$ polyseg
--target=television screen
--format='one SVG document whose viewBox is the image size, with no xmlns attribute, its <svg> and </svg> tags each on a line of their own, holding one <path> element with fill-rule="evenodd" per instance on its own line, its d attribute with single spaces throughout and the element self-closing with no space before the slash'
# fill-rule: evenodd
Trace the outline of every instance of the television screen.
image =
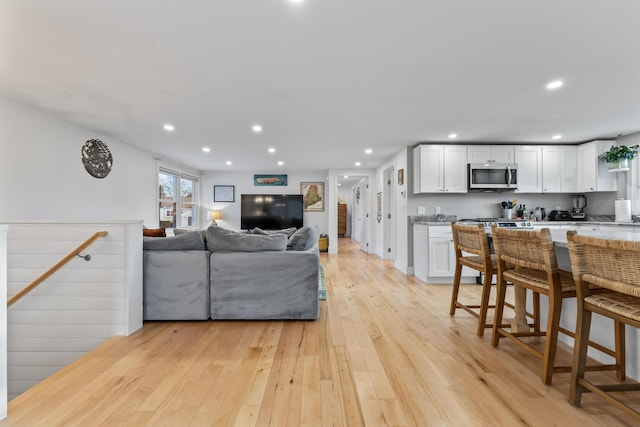
<svg viewBox="0 0 640 427">
<path fill-rule="evenodd" d="M 267 195 L 241 194 L 241 229 L 250 229 L 257 227 L 266 230 L 274 230 L 292 227 L 301 228 L 303 225 L 303 198 L 301 194 L 293 195 Z"/>
</svg>

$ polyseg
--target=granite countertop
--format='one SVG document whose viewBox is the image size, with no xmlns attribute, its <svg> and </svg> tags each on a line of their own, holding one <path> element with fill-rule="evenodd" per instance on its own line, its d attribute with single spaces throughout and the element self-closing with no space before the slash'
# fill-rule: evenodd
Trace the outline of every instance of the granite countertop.
<svg viewBox="0 0 640 427">
<path fill-rule="evenodd" d="M 439 214 L 437 215 L 419 215 L 409 216 L 409 222 L 412 224 L 438 225 L 450 225 L 452 222 L 457 220 L 457 215 L 449 215 Z"/>
<path fill-rule="evenodd" d="M 640 226 L 640 217 L 632 216 L 633 222 L 616 222 L 613 215 L 590 215 L 586 221 L 573 220 L 559 221 L 530 221 L 535 225 L 614 225 L 626 227 L 632 226 L 630 227 Z M 417 215 L 409 216 L 409 222 L 412 224 L 419 224 L 433 226 L 448 226 L 452 222 L 457 220 L 457 216 L 440 214 L 441 215 Z"/>
</svg>

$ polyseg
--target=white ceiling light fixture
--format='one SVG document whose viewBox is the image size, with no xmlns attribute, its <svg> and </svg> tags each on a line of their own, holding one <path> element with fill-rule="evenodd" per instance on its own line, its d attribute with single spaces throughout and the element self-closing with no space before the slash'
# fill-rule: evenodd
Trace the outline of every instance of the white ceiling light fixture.
<svg viewBox="0 0 640 427">
<path fill-rule="evenodd" d="M 232 163 L 231 161 L 226 161 L 225 164 L 229 166 L 233 164 Z"/>
<path fill-rule="evenodd" d="M 564 84 L 564 82 L 560 80 L 556 80 L 549 82 L 546 86 L 547 89 L 552 90 L 557 89 L 563 86 Z"/>
<path fill-rule="evenodd" d="M 296 4 L 300 4 L 304 2 L 306 0 L 287 0 L 291 3 Z"/>
<path fill-rule="evenodd" d="M 174 125 L 167 123 L 168 124 L 164 124 L 163 129 L 166 131 L 170 132 L 175 130 L 175 129 Z"/>
<path fill-rule="evenodd" d="M 279 161 L 276 163 L 280 166 L 283 166 L 284 164 L 284 162 L 283 161 Z"/>
<path fill-rule="evenodd" d="M 251 128 L 253 132 L 257 134 L 261 133 L 263 129 L 261 125 L 259 124 L 253 124 Z"/>
<path fill-rule="evenodd" d="M 369 149 L 365 149 L 365 153 L 368 154 L 372 154 L 372 149 L 368 148 Z"/>
<path fill-rule="evenodd" d="M 355 166 L 359 166 L 362 164 L 359 162 L 355 162 Z"/>
<path fill-rule="evenodd" d="M 552 137 L 553 140 L 558 140 L 562 138 L 562 135 L 558 134 L 554 135 Z"/>
<path fill-rule="evenodd" d="M 449 139 L 456 139 L 458 137 L 457 133 L 450 133 L 448 136 Z"/>
<path fill-rule="evenodd" d="M 347 175 L 345 175 L 344 178 L 347 179 L 350 177 Z"/>
<path fill-rule="evenodd" d="M 208 153 L 212 150 L 208 147 L 203 147 L 202 150 L 203 152 Z"/>
<path fill-rule="evenodd" d="M 338 186 L 341 186 L 343 184 L 339 183 L 338 182 Z"/>
<path fill-rule="evenodd" d="M 272 147 L 270 147 L 269 149 L 268 147 L 268 152 L 272 154 L 276 152 L 276 149 Z"/>
</svg>

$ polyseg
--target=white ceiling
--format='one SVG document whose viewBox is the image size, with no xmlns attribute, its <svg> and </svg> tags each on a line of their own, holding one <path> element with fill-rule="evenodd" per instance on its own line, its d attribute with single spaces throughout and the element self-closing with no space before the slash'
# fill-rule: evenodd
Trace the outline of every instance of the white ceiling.
<svg viewBox="0 0 640 427">
<path fill-rule="evenodd" d="M 458 142 L 551 142 L 551 135 L 560 134 L 569 143 L 640 131 L 640 1 L 636 0 L 438 0 L 308 0 L 297 5 L 285 0 L 57 0 L 3 0 L 0 4 L 0 94 L 43 109 L 60 118 L 201 170 L 279 170 L 276 161 L 283 160 L 283 170 L 350 168 L 359 160 L 364 168 L 376 167 L 402 147 L 422 141 L 446 141 L 449 132 L 459 133 Z M 566 83 L 553 93 L 545 89 L 546 82 L 559 78 Z M 259 122 L 265 130 L 259 135 L 252 134 L 250 126 Z M 164 123 L 173 123 L 177 129 L 169 134 L 162 129 Z M 202 153 L 202 146 L 211 147 L 211 154 Z M 267 147 L 276 147 L 276 154 L 267 154 Z"/>
</svg>

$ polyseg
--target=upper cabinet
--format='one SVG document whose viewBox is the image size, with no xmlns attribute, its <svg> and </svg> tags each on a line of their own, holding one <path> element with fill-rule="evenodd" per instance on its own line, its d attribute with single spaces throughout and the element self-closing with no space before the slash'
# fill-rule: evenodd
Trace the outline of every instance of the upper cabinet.
<svg viewBox="0 0 640 427">
<path fill-rule="evenodd" d="M 538 193 L 542 192 L 542 146 L 515 146 L 515 162 L 517 165 L 517 182 L 518 187 L 516 192 L 525 193 Z"/>
<path fill-rule="evenodd" d="M 617 179 L 616 174 L 609 173 L 607 165 L 599 160 L 599 156 L 610 148 L 612 141 L 591 141 L 591 142 L 579 145 L 577 150 L 578 156 L 578 192 L 585 192 L 617 191 Z"/>
<path fill-rule="evenodd" d="M 441 193 L 445 192 L 454 193 L 463 193 L 467 192 L 467 147 L 460 145 L 420 145 L 415 147 L 413 153 L 414 161 L 413 174 L 414 194 L 423 193 Z"/>
<path fill-rule="evenodd" d="M 514 154 L 515 150 L 513 145 L 469 145 L 467 149 L 468 151 L 468 163 L 484 163 L 488 162 L 501 163 L 514 163 Z"/>
<path fill-rule="evenodd" d="M 572 193 L 578 191 L 577 181 L 578 173 L 577 146 L 569 146 L 551 145 L 551 146 L 542 146 L 542 193 Z"/>
</svg>

